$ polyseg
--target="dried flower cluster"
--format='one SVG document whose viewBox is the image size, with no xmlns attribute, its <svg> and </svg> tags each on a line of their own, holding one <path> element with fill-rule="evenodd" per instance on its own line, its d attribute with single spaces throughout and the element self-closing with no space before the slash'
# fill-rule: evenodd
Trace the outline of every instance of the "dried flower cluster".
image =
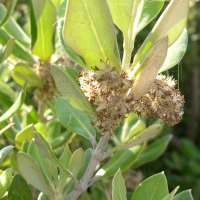
<svg viewBox="0 0 200 200">
<path fill-rule="evenodd" d="M 134 83 L 134 79 L 130 79 L 127 73 L 123 71 L 119 72 L 115 68 L 105 62 L 105 68 L 101 70 L 96 67 L 93 71 L 89 71 L 83 70 L 79 79 L 80 85 L 85 95 L 93 106 L 98 112 L 96 116 L 92 121 L 92 123 L 103 135 L 108 133 L 111 135 L 115 132 L 120 122 L 124 119 L 125 115 L 133 111 L 135 111 L 139 116 L 143 115 L 147 118 L 162 118 L 164 123 L 168 126 L 172 126 L 178 123 L 182 119 L 183 111 L 183 102 L 184 104 L 183 96 L 181 96 L 180 92 L 175 89 L 176 82 L 171 78 L 167 78 L 164 76 L 158 76 L 157 78 L 147 93 L 142 96 L 139 100 L 134 100 L 133 95 L 133 91 L 131 89 Z"/>
<path fill-rule="evenodd" d="M 46 64 L 41 61 L 37 62 L 39 63 L 34 63 L 32 67 L 34 67 L 33 68 L 37 74 L 41 79 L 43 83 L 44 87 L 45 88 L 38 88 L 36 89 L 34 94 L 34 98 L 37 102 L 40 101 L 44 104 L 51 100 L 53 98 L 57 96 L 58 94 L 58 90 L 56 86 L 51 73 L 50 64 Z"/>
<path fill-rule="evenodd" d="M 171 78 L 173 77 L 168 77 L 168 78 L 162 75 L 158 75 L 156 79 L 152 86 L 150 87 L 149 91 L 138 100 L 134 102 L 134 109 L 139 116 L 143 115 L 147 118 L 161 118 L 166 125 L 168 126 L 172 126 L 180 122 L 182 118 L 183 112 L 184 96 L 181 96 L 181 93 L 177 90 L 175 89 L 176 83 L 177 82 Z"/>
</svg>

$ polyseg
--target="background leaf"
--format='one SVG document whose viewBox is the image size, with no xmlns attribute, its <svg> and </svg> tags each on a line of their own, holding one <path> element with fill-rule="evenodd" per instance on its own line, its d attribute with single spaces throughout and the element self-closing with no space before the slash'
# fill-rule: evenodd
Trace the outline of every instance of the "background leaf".
<svg viewBox="0 0 200 200">
<path fill-rule="evenodd" d="M 192 193 L 191 195 L 191 190 L 188 190 L 184 191 L 178 194 L 174 197 L 173 196 L 173 200 L 193 200 Z"/>
<path fill-rule="evenodd" d="M 119 70 L 121 68 L 119 54 L 117 45 L 116 40 L 114 27 L 107 4 L 105 0 L 102 0 L 100 4 L 98 1 L 88 0 L 79 1 L 75 0 L 67 0 L 67 6 L 65 15 L 65 19 L 63 31 L 63 37 L 65 42 L 69 48 L 73 50 L 76 54 L 80 56 L 86 65 L 89 70 L 92 67 L 97 66 L 101 68 L 102 64 L 100 60 L 101 58 L 104 62 L 108 59 L 112 66 L 116 66 Z"/>
<path fill-rule="evenodd" d="M 32 4 L 37 28 L 37 36 L 32 47 L 32 53 L 36 55 L 44 61 L 48 59 L 54 52 L 55 51 L 54 46 L 54 34 L 55 30 L 56 14 L 56 8 L 54 4 L 53 4 L 51 0 L 46 0 L 36 1 L 32 0 Z"/>
<path fill-rule="evenodd" d="M 122 176 L 120 169 L 116 172 L 116 173 L 113 179 L 112 186 L 112 194 L 113 200 L 127 200 L 126 195 L 126 189 L 125 182 Z"/>
<path fill-rule="evenodd" d="M 7 146 L 1 149 L 0 152 L 0 167 L 1 165 L 1 164 L 6 155 L 11 152 L 11 150 L 15 147 L 10 145 L 8 146 Z"/>
<path fill-rule="evenodd" d="M 33 200 L 32 194 L 30 189 L 28 185 L 21 175 L 19 174 L 15 174 L 15 175 L 12 181 L 8 194 L 8 200 L 25 200 L 25 199 L 29 200 Z"/>
<path fill-rule="evenodd" d="M 12 170 L 13 169 L 9 168 L 4 171 L 3 172 L 0 176 L 0 198 L 3 197 L 3 196 L 6 192 L 10 184 L 12 176 Z"/>
</svg>

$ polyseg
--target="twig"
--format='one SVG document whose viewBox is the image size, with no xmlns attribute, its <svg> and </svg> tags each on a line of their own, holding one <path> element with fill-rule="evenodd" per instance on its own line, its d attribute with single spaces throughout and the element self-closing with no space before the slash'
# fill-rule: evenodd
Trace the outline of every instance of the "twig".
<svg viewBox="0 0 200 200">
<path fill-rule="evenodd" d="M 12 124 L 8 124 L 7 126 L 0 130 L 0 135 L 4 133 L 7 129 L 11 128 L 15 123 L 10 123 Z"/>
<path fill-rule="evenodd" d="M 45 108 L 45 104 L 44 104 L 40 101 L 39 100 L 38 107 L 38 113 L 40 117 L 42 123 L 43 122 L 45 121 L 44 114 Z"/>
</svg>

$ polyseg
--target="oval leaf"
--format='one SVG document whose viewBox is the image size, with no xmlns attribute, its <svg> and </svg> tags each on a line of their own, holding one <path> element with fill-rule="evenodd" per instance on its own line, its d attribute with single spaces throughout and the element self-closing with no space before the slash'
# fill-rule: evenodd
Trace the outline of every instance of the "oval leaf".
<svg viewBox="0 0 200 200">
<path fill-rule="evenodd" d="M 22 86 L 29 79 L 27 87 L 36 87 L 43 88 L 43 84 L 41 79 L 29 66 L 24 63 L 17 63 L 14 67 L 12 71 L 12 75 L 14 80 L 20 85 Z"/>
<path fill-rule="evenodd" d="M 37 33 L 36 35 L 36 39 L 32 45 L 32 53 L 36 55 L 44 61 L 46 61 L 54 52 L 55 51 L 54 46 L 55 45 L 53 41 L 55 29 L 56 15 L 56 8 L 54 4 L 53 4 L 51 0 L 43 0 L 39 2 L 34 0 L 32 0 L 33 11 L 34 13 L 36 25 L 36 30 L 31 30 L 33 33 L 33 31 Z M 51 12 L 51 14 L 48 13 Z"/>
<path fill-rule="evenodd" d="M 188 35 L 186 27 L 183 32 L 176 42 L 171 46 L 168 50 L 167 56 L 163 65 L 160 69 L 158 73 L 160 73 L 169 69 L 173 67 L 180 62 L 180 61 L 184 55 L 186 51 L 187 47 L 188 39 Z"/>
<path fill-rule="evenodd" d="M 32 124 L 28 126 L 23 129 L 16 135 L 15 140 L 15 144 L 18 150 L 21 150 L 22 145 L 26 139 L 28 142 L 32 142 L 31 141 L 34 137 L 34 132 L 32 132 L 36 130 L 35 129 L 33 125 Z"/>
<path fill-rule="evenodd" d="M 173 200 L 193 200 L 192 193 L 191 195 L 191 190 L 188 190 L 184 191 L 178 194 L 174 197 L 173 196 Z"/>
<path fill-rule="evenodd" d="M 57 115 L 63 125 L 68 129 L 88 139 L 92 142 L 96 139 L 95 138 L 96 133 L 94 129 L 92 127 L 90 123 L 90 120 L 84 112 L 77 109 L 72 106 L 63 98 L 58 98 L 56 106 L 56 109 Z"/>
<path fill-rule="evenodd" d="M 102 0 L 100 4 L 98 1 L 88 0 L 79 1 L 75 0 L 67 0 L 67 6 L 65 15 L 65 19 L 63 31 L 63 36 L 64 40 L 67 45 L 71 49 L 78 55 L 83 59 L 88 69 L 97 66 L 101 67 L 102 64 L 100 60 L 106 61 L 108 58 L 110 65 L 118 67 L 116 68 L 121 69 L 121 67 L 118 48 L 116 40 L 114 25 L 107 5 L 106 0 Z"/>
<path fill-rule="evenodd" d="M 15 147 L 10 145 L 8 146 L 7 146 L 0 150 L 0 167 L 1 165 L 1 164 L 6 155 L 11 152 L 11 150 Z"/>
<path fill-rule="evenodd" d="M 12 176 L 12 169 L 10 168 L 6 169 L 0 176 L 0 198 L 4 197 L 3 196 L 6 192 L 10 184 Z"/>
<path fill-rule="evenodd" d="M 75 177 L 78 173 L 79 173 L 83 165 L 84 161 L 84 153 L 83 149 L 80 148 L 76 150 L 72 155 L 69 165 L 69 169 Z"/>
<path fill-rule="evenodd" d="M 56 65 L 53 65 L 52 68 L 52 72 L 54 80 L 58 89 L 62 95 L 71 105 L 80 110 L 83 110 L 90 113 L 94 113 L 95 112 L 94 109 L 88 101 L 83 92 L 78 84 L 76 80 L 74 80 L 70 73 L 64 70 L 60 67 Z"/>
<path fill-rule="evenodd" d="M 126 189 L 125 182 L 122 176 L 120 169 L 119 169 L 116 173 L 113 179 L 112 186 L 112 196 L 113 200 L 127 200 L 126 195 Z"/>
<path fill-rule="evenodd" d="M 176 41 L 180 36 L 184 29 L 186 25 L 187 18 L 189 5 L 189 0 L 171 0 L 169 4 L 165 10 L 162 14 L 152 30 L 140 48 L 136 55 L 134 59 L 135 66 L 152 47 L 156 42 L 165 36 L 168 35 L 169 39 L 169 47 L 176 42 Z"/>
<path fill-rule="evenodd" d="M 160 200 L 166 196 L 167 194 L 168 196 L 168 187 L 166 178 L 163 172 L 158 174 L 157 174 L 150 177 L 145 180 L 139 185 L 135 191 L 131 200 L 152 199 L 153 200 Z"/>
<path fill-rule="evenodd" d="M 52 189 L 49 187 L 45 179 L 39 166 L 31 157 L 26 154 L 22 152 L 19 152 L 17 155 L 17 163 L 20 173 L 24 178 L 24 179 L 36 188 L 44 193 L 53 199 L 54 197 Z"/>
<path fill-rule="evenodd" d="M 8 200 L 25 200 L 25 199 L 29 200 L 33 200 L 32 194 L 30 189 L 27 183 L 20 174 L 15 174 L 15 175 L 11 184 L 8 194 Z"/>
</svg>

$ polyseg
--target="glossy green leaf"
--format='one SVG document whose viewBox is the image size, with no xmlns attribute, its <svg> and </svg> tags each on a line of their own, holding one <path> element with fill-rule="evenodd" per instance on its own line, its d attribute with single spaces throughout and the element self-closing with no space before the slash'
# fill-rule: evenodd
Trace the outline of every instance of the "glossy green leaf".
<svg viewBox="0 0 200 200">
<path fill-rule="evenodd" d="M 59 157 L 59 161 L 63 164 L 64 167 L 68 169 L 69 168 L 69 164 L 71 159 L 71 152 L 69 148 L 68 143 L 65 147 L 65 148 L 60 158 Z M 65 176 L 65 174 L 61 171 L 60 170 L 59 177 L 60 175 L 60 180 L 62 180 Z"/>
<path fill-rule="evenodd" d="M 19 152 L 17 156 L 17 160 L 18 168 L 20 172 L 24 179 L 36 188 L 41 191 L 48 196 L 53 199 L 54 198 L 52 189 L 50 187 L 47 183 L 39 166 L 30 156 L 22 152 Z"/>
<path fill-rule="evenodd" d="M 172 200 L 172 199 L 179 188 L 179 186 L 177 186 L 173 191 L 162 199 L 163 200 Z"/>
<path fill-rule="evenodd" d="M 72 155 L 69 165 L 69 169 L 75 177 L 78 173 L 79 173 L 83 165 L 84 161 L 84 152 L 82 148 L 80 148 L 76 150 Z"/>
<path fill-rule="evenodd" d="M 42 152 L 45 157 L 46 157 L 57 165 L 67 176 L 74 177 L 70 171 L 65 168 L 62 164 L 57 158 L 49 146 L 44 138 L 39 133 L 35 132 L 35 141 L 38 146 Z"/>
<path fill-rule="evenodd" d="M 20 93 L 14 104 L 0 117 L 0 122 L 2 122 L 8 119 L 14 115 L 21 107 L 25 99 L 26 93 L 25 94 L 27 83 L 28 82 L 26 82 L 23 87 L 23 89 Z"/>
<path fill-rule="evenodd" d="M 14 48 L 15 44 L 15 40 L 16 39 L 12 38 L 8 40 L 5 46 L 2 51 L 1 53 L 0 51 L 0 64 L 9 57 L 9 56 L 12 52 Z"/>
<path fill-rule="evenodd" d="M 46 61 L 54 52 L 55 51 L 54 46 L 54 39 L 53 41 L 55 29 L 56 15 L 56 8 L 54 4 L 51 0 L 46 0 L 36 1 L 32 0 L 32 4 L 37 28 L 37 37 L 32 47 L 32 53 L 38 56 L 41 60 Z"/>
<path fill-rule="evenodd" d="M 132 73 L 134 77 L 137 77 L 139 73 L 143 70 L 154 61 L 158 62 L 159 67 L 158 71 L 159 70 L 165 61 L 168 51 L 168 36 L 164 36 L 166 37 L 161 38 L 148 52 L 137 64 Z M 134 63 L 133 64 L 134 66 Z"/>
<path fill-rule="evenodd" d="M 8 84 L 5 83 L 0 81 L 0 102 L 4 105 L 8 107 L 13 106 L 11 105 L 15 102 L 16 98 L 15 92 L 10 88 Z"/>
<path fill-rule="evenodd" d="M 33 200 L 32 193 L 27 183 L 20 174 L 15 174 L 15 175 L 12 181 L 8 194 L 8 200 L 25 200 L 25 199 L 29 200 Z"/>
<path fill-rule="evenodd" d="M 18 58 L 22 59 L 23 60 L 31 63 L 35 62 L 35 60 L 31 54 L 30 54 L 28 50 L 23 47 L 16 39 L 15 37 L 15 44 L 14 48 L 12 52 L 12 54 Z M 5 44 L 14 36 L 10 36 L 5 30 L 1 28 L 0 31 L 0 36 L 1 34 L 0 40 L 0 44 L 3 46 L 7 45 Z"/>
<path fill-rule="evenodd" d="M 83 110 L 89 113 L 93 113 L 95 112 L 94 109 L 88 101 L 83 92 L 78 84 L 76 80 L 73 79 L 73 75 L 72 77 L 71 74 L 64 70 L 60 67 L 56 65 L 53 65 L 52 68 L 52 72 L 55 83 L 58 89 L 62 95 L 71 105 L 80 110 Z"/>
<path fill-rule="evenodd" d="M 115 66 L 119 69 L 121 69 L 119 53 L 116 41 L 114 26 L 106 1 L 107 0 L 102 0 L 100 4 L 98 1 L 88 0 L 79 1 L 75 0 L 67 0 L 67 6 L 65 15 L 65 19 L 63 31 L 63 36 L 64 40 L 68 47 L 74 51 L 78 55 L 83 59 L 88 69 L 92 67 L 98 66 L 100 68 L 104 67 L 100 59 L 106 62 L 107 58 L 109 63 L 113 66 Z"/>
<path fill-rule="evenodd" d="M 126 141 L 122 143 L 118 146 L 114 147 L 110 149 L 108 150 L 112 152 L 114 152 L 115 151 L 127 149 L 135 146 L 140 144 L 144 142 L 154 135 L 160 128 L 160 126 L 158 125 L 154 125 L 149 127 L 148 128 L 141 132 L 137 134 L 133 137 Z"/>
<path fill-rule="evenodd" d="M 180 61 L 184 55 L 186 51 L 187 47 L 188 39 L 188 35 L 186 27 L 183 32 L 176 42 L 171 46 L 168 50 L 167 56 L 163 65 L 159 71 L 158 73 L 160 73 L 169 69 L 173 67 L 180 62 Z"/>
<path fill-rule="evenodd" d="M 122 176 L 122 174 L 120 170 L 120 168 L 116 173 L 113 179 L 112 186 L 112 196 L 113 200 L 127 200 L 126 195 L 126 189 L 125 182 Z"/>
<path fill-rule="evenodd" d="M 47 167 L 45 162 L 45 158 L 38 146 L 36 145 L 35 141 L 32 141 L 29 146 L 28 151 L 28 155 L 32 157 L 35 160 L 39 166 L 43 174 L 46 181 L 50 187 L 53 187 L 53 181 Z"/>
<path fill-rule="evenodd" d="M 143 148 L 143 144 L 139 145 L 138 145 L 129 149 L 118 151 L 117 151 L 111 159 L 97 172 L 96 176 L 100 179 L 112 176 L 116 173 L 119 168 L 123 171 L 130 167 L 135 161 L 139 155 Z"/>
<path fill-rule="evenodd" d="M 9 19 L 12 15 L 14 11 L 15 5 L 16 7 L 17 0 L 11 0 L 7 11 L 5 16 L 1 22 L 0 25 L 0 27 L 5 25 Z"/>
<path fill-rule="evenodd" d="M 139 132 L 145 130 L 146 126 L 146 125 L 143 121 L 139 119 L 131 128 L 128 134 L 127 139 L 129 139 L 134 136 Z"/>
<path fill-rule="evenodd" d="M 187 18 L 189 5 L 189 0 L 172 0 L 167 7 L 158 20 L 156 24 L 142 45 L 136 55 L 134 59 L 135 66 L 151 48 L 156 42 L 165 36 L 168 35 L 169 39 L 169 47 L 175 43 L 182 33 L 186 25 Z"/>
<path fill-rule="evenodd" d="M 55 184 L 57 187 L 58 183 L 58 173 L 57 166 L 47 158 L 45 158 L 45 163 L 50 174 L 52 176 L 54 181 L 55 181 Z"/>
<path fill-rule="evenodd" d="M 136 161 L 133 165 L 134 168 L 136 168 L 148 162 L 150 162 L 156 159 L 161 155 L 163 154 L 163 153 L 166 149 L 172 137 L 172 135 L 167 135 L 163 137 L 162 138 L 157 140 L 153 143 L 148 146 L 147 147 L 140 155 Z"/>
<path fill-rule="evenodd" d="M 10 146 L 7 146 L 0 150 L 0 167 L 1 165 L 1 164 L 6 155 L 11 152 L 14 147 L 15 146 L 8 145 Z"/>
<path fill-rule="evenodd" d="M 32 68 L 24 63 L 17 63 L 14 67 L 12 71 L 12 75 L 14 80 L 20 85 L 24 85 L 24 83 L 29 79 L 27 87 L 36 87 L 43 88 L 43 84 L 41 78 L 36 74 Z"/>
<path fill-rule="evenodd" d="M 3 29 L 10 35 L 16 39 L 14 40 L 16 40 L 25 47 L 28 48 L 30 47 L 30 41 L 31 43 L 30 39 L 23 30 L 12 17 L 7 21 L 7 23 L 1 28 Z M 7 12 L 7 10 L 3 4 L 0 4 L 0 20 L 4 20 L 3 19 Z"/>
<path fill-rule="evenodd" d="M 22 146 L 22 145 L 26 139 L 28 142 L 32 142 L 31 141 L 34 137 L 34 132 L 32 132 L 36 130 L 35 129 L 33 125 L 31 123 L 30 125 L 21 130 L 16 136 L 15 139 L 15 144 L 18 150 L 21 150 Z"/>
<path fill-rule="evenodd" d="M 174 196 L 172 200 L 193 200 L 192 193 L 191 195 L 191 190 L 186 190 Z"/>
<path fill-rule="evenodd" d="M 12 176 L 12 169 L 10 168 L 6 169 L 0 176 L 0 198 L 3 197 L 3 196 L 6 192 L 10 184 Z"/>
<path fill-rule="evenodd" d="M 150 177 L 145 180 L 139 185 L 135 191 L 131 200 L 137 200 L 146 199 L 159 200 L 163 199 L 167 194 L 168 196 L 168 187 L 166 178 L 163 172 L 161 173 L 159 173 Z"/>
<path fill-rule="evenodd" d="M 86 68 L 84 63 L 81 58 L 70 49 L 66 44 L 63 37 L 63 28 L 64 20 L 62 19 L 61 18 L 58 22 L 58 32 L 59 40 L 65 50 L 70 57 L 77 63 L 84 68 Z"/>
<path fill-rule="evenodd" d="M 95 135 L 96 135 L 95 131 L 92 127 L 90 123 L 90 120 L 84 112 L 77 109 L 72 106 L 63 98 L 58 98 L 56 106 L 56 109 L 57 115 L 62 124 L 68 129 L 90 140 L 91 142 L 95 140 Z"/>
<path fill-rule="evenodd" d="M 131 40 L 133 39 L 132 36 L 136 36 L 137 33 L 146 26 L 149 22 L 153 20 L 153 19 L 160 11 L 163 5 L 164 1 L 160 1 L 160 0 L 156 1 L 152 0 L 117 0 L 119 1 L 113 0 L 107 0 L 112 16 L 114 22 L 122 32 L 123 32 L 124 36 L 129 35 L 130 39 Z M 133 31 L 130 29 L 133 29 L 134 33 L 134 34 L 130 36 L 128 32 Z"/>
</svg>

